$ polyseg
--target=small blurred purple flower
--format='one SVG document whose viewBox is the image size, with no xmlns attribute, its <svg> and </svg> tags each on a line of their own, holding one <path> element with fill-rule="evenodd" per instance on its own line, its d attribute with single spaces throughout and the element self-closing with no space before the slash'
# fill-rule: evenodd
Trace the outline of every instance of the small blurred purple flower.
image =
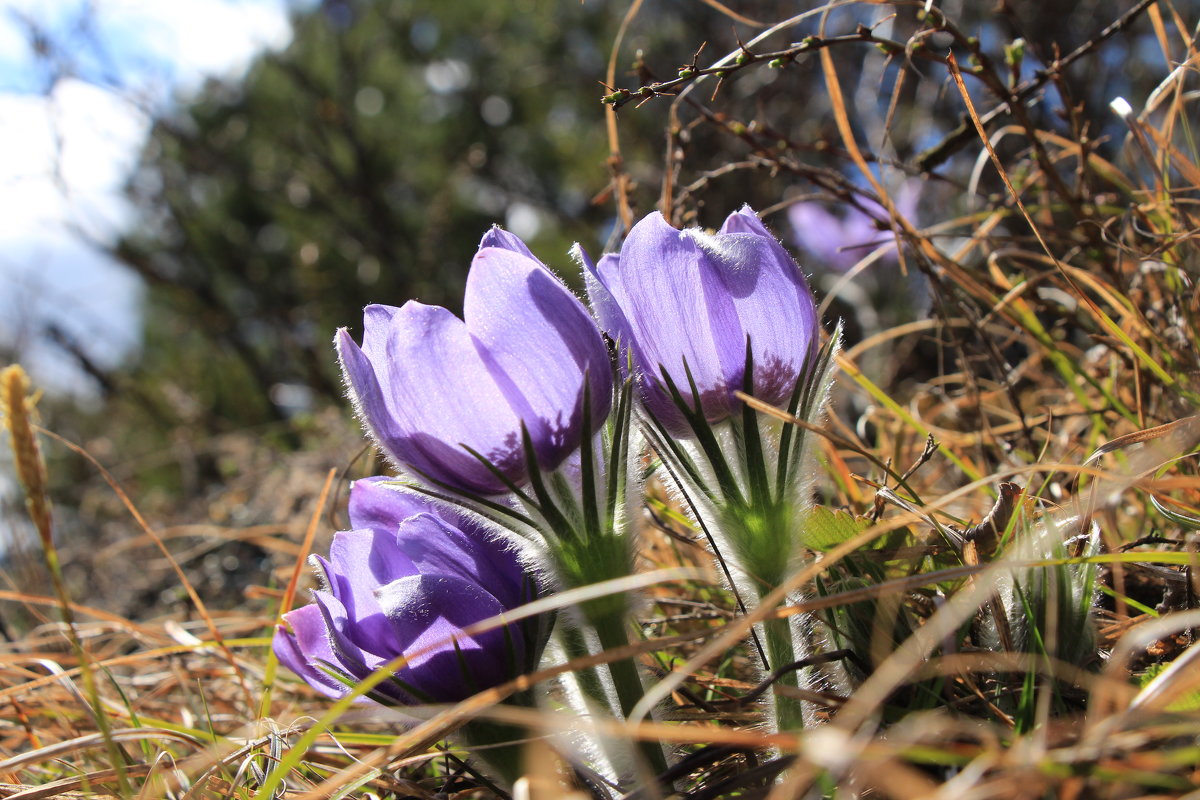
<svg viewBox="0 0 1200 800">
<path fill-rule="evenodd" d="M 748 205 L 729 216 L 716 236 L 697 229 L 676 230 L 657 211 L 633 226 L 618 255 L 607 254 L 595 265 L 581 248 L 576 251 L 585 268 L 590 302 L 603 330 L 631 351 L 639 379 L 639 390 L 647 410 L 675 435 L 688 436 L 691 429 L 671 397 L 666 378 L 670 379 L 690 409 L 697 402 L 690 385 L 694 382 L 704 416 L 711 423 L 727 418 L 741 406 L 733 392 L 743 389 L 748 338 L 753 356 L 752 394 L 768 403 L 786 405 L 818 344 L 818 323 L 813 298 L 800 269 Z"/>
<path fill-rule="evenodd" d="M 859 198 L 863 210 L 848 204 L 840 218 L 829 212 L 821 202 L 812 201 L 795 203 L 788 208 L 788 218 L 793 230 L 793 242 L 817 261 L 819 265 L 834 271 L 846 272 L 880 246 L 889 246 L 880 257 L 881 261 L 897 262 L 898 257 L 895 246 L 895 235 L 890 226 L 890 216 L 881 204 L 865 198 Z M 898 212 L 908 220 L 915 219 L 921 183 L 907 180 L 901 187 L 894 200 Z"/>
<path fill-rule="evenodd" d="M 427 479 L 465 492 L 486 495 L 501 494 L 527 480 L 527 462 L 522 442 L 522 426 L 526 427 L 541 470 L 554 470 L 603 424 L 611 409 L 612 379 L 610 361 L 603 339 L 583 305 L 529 250 L 517 236 L 495 227 L 483 237 L 467 278 L 463 322 L 444 308 L 410 301 L 400 308 L 374 304 L 365 309 L 363 346 L 358 346 L 345 328 L 338 331 L 335 341 L 345 377 L 358 415 L 382 449 L 395 461 Z M 584 430 L 583 400 L 585 383 L 590 384 L 590 430 Z M 487 459 L 500 476 L 483 464 L 470 450 Z"/>
<path fill-rule="evenodd" d="M 535 600 L 536 586 L 513 552 L 473 522 L 381 483 L 389 478 L 357 480 L 351 491 L 349 509 L 353 530 L 335 534 L 328 560 L 315 555 L 311 558 L 324 588 L 314 592 L 314 602 L 287 613 L 274 635 L 273 648 L 280 662 L 321 692 L 336 699 L 387 662 L 411 653 L 411 660 L 375 688 L 370 697 L 384 703 L 402 705 L 430 702 L 454 702 L 532 670 L 541 654 L 541 620 L 535 618 L 469 636 L 462 629 Z"/>
</svg>

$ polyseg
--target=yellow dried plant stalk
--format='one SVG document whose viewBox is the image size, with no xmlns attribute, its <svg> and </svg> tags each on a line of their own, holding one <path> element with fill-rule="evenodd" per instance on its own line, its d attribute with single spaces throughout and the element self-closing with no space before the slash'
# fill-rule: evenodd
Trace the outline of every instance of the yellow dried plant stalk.
<svg viewBox="0 0 1200 800">
<path fill-rule="evenodd" d="M 27 374 L 19 364 L 13 364 L 0 371 L 0 409 L 3 413 L 5 426 L 8 430 L 18 478 L 25 492 L 28 511 L 45 547 L 51 543 L 52 520 L 51 507 L 48 499 L 46 467 L 34 433 L 32 417 L 34 405 L 30 390 L 31 385 Z"/>
<path fill-rule="evenodd" d="M 38 531 L 53 587 L 58 600 L 67 635 L 78 662 L 90 714 L 96 723 L 114 769 L 121 796 L 128 796 L 132 791 L 124 768 L 125 756 L 112 735 L 112 726 L 100 697 L 90 657 L 85 649 L 76 629 L 70 598 L 63 580 L 57 551 L 53 543 L 51 505 L 49 501 L 47 471 L 34 431 L 33 414 L 35 405 L 28 376 L 18 363 L 0 370 L 0 407 L 9 436 L 18 478 L 25 491 L 28 512 Z"/>
</svg>

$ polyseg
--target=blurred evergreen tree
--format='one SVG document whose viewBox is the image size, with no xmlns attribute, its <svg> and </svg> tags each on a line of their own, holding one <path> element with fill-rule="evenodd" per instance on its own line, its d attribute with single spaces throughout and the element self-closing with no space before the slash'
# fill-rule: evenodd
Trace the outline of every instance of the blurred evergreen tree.
<svg viewBox="0 0 1200 800">
<path fill-rule="evenodd" d="M 171 414 L 202 430 L 221 430 L 283 419 L 309 395 L 319 401 L 342 394 L 329 341 L 338 326 L 357 328 L 367 302 L 401 303 L 411 297 L 457 309 L 465 273 L 482 233 L 496 221 L 523 235 L 543 258 L 568 273 L 566 252 L 573 239 L 595 238 L 611 211 L 591 204 L 591 195 L 605 186 L 607 149 L 598 83 L 621 12 L 604 3 L 495 3 L 487 0 L 325 3 L 296 17 L 294 42 L 283 52 L 263 55 L 240 85 L 210 84 L 196 100 L 157 123 L 129 192 L 145 215 L 143 225 L 116 247 L 118 257 L 151 285 L 146 310 L 146 342 L 136 373 L 167 392 Z M 657 149 L 659 135 L 645 139 Z"/>
</svg>

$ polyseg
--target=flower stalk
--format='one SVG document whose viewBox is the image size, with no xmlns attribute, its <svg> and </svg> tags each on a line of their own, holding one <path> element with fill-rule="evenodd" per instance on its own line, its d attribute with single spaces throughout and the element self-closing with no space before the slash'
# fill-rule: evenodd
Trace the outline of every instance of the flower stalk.
<svg viewBox="0 0 1200 800">
<path fill-rule="evenodd" d="M 526 502 L 528 516 L 544 521 L 539 528 L 561 589 L 577 589 L 627 576 L 634 573 L 633 511 L 641 489 L 632 476 L 633 462 L 630 444 L 633 425 L 633 383 L 627 379 L 618 385 L 613 412 L 597 436 L 583 441 L 577 469 L 562 470 L 543 476 L 530 469 L 534 500 Z M 607 650 L 623 648 L 632 643 L 629 621 L 634 603 L 629 593 L 623 592 L 591 598 L 579 604 L 577 612 L 560 617 L 566 651 L 573 657 L 594 657 Z M 625 719 L 645 694 L 635 661 L 627 658 L 582 669 L 578 684 L 592 705 L 615 719 Z M 655 743 L 645 742 L 639 747 L 645 763 L 657 774 L 667 768 L 662 749 Z M 632 770 L 621 743 L 612 743 L 608 755 L 618 773 Z M 584 427 L 589 424 L 588 416 L 590 388 L 584 386 Z M 527 444 L 527 453 L 532 457 L 532 447 Z"/>
</svg>

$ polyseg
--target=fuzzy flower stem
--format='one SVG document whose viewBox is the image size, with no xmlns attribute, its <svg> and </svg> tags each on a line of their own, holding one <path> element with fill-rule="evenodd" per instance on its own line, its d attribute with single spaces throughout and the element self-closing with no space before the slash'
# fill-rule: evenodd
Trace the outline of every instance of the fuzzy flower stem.
<svg viewBox="0 0 1200 800">
<path fill-rule="evenodd" d="M 475 718 L 465 724 L 458 732 L 458 737 L 470 750 L 472 756 L 484 765 L 484 772 L 490 772 L 506 787 L 511 788 L 525 773 L 523 759 L 524 741 L 528 736 L 527 730 L 520 726 L 488 719 Z M 507 702 L 526 707 L 532 706 L 532 698 L 527 697 L 519 699 L 512 698 Z"/>
<path fill-rule="evenodd" d="M 785 617 L 766 620 L 763 625 L 770 667 L 774 669 L 793 663 L 797 660 L 789 619 Z M 804 726 L 802 701 L 792 696 L 776 693 L 772 705 L 776 729 L 783 732 L 801 730 Z M 790 670 L 779 677 L 776 683 L 795 688 L 799 688 L 799 675 L 797 670 Z"/>
<path fill-rule="evenodd" d="M 602 676 L 603 665 L 594 664 L 573 671 L 579 687 L 593 713 L 608 716 L 614 715 L 610 699 L 604 687 Z M 628 660 L 607 664 L 608 673 L 617 692 L 619 702 L 626 715 L 641 699 L 644 693 L 633 662 Z M 560 641 L 569 660 L 586 660 L 594 657 L 582 627 L 565 623 L 559 630 Z M 629 761 L 628 752 L 620 742 L 607 742 L 601 748 L 616 772 L 625 772 Z M 642 755 L 658 775 L 667 769 L 661 749 L 649 741 L 641 744 Z M 623 647 L 629 643 L 625 638 L 612 642 L 614 626 L 606 625 L 595 630 L 603 648 Z M 632 775 L 617 775 L 623 784 Z M 602 629 L 606 632 L 601 636 Z"/>
<path fill-rule="evenodd" d="M 632 574 L 627 538 L 610 533 L 590 539 L 575 537 L 564 541 L 558 552 L 560 573 L 569 587 L 576 588 Z M 630 613 L 629 600 L 624 594 L 589 599 L 580 606 L 579 628 L 564 618 L 562 628 L 564 645 L 572 657 L 594 656 L 587 643 L 587 629 L 594 633 L 601 650 L 624 648 L 631 644 L 630 630 L 626 623 Z M 580 687 L 589 697 L 618 718 L 625 718 L 643 697 L 644 690 L 634 661 L 628 658 L 609 663 L 607 669 L 617 696 L 619 708 L 612 708 L 599 677 L 598 667 L 578 671 Z M 657 775 L 667 768 L 661 748 L 647 741 L 641 748 L 646 761 Z"/>
<path fill-rule="evenodd" d="M 622 659 L 609 664 L 610 674 L 620 702 L 623 718 L 629 719 L 633 710 L 644 696 L 644 690 L 633 659 Z M 601 645 L 605 650 L 623 647 L 629 644 L 630 638 L 624 615 L 611 615 L 603 619 L 592 621 Z M 643 740 L 639 744 L 639 749 L 646 762 L 655 774 L 660 774 L 668 768 L 662 749 L 656 742 Z"/>
</svg>

